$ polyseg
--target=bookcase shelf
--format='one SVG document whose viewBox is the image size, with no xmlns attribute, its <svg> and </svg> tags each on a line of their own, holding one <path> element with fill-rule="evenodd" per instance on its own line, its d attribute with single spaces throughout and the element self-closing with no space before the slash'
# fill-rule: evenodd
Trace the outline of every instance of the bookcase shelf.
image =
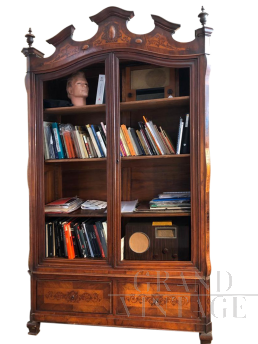
<svg viewBox="0 0 258 344">
<path fill-rule="evenodd" d="M 210 280 L 211 266 L 209 255 L 209 129 L 208 100 L 210 65 L 206 48 L 212 32 L 211 28 L 205 26 L 195 31 L 195 40 L 188 43 L 181 43 L 171 37 L 180 26 L 152 14 L 155 26 L 151 32 L 143 35 L 130 32 L 126 23 L 135 16 L 133 12 L 110 6 L 90 19 L 99 26 L 96 35 L 85 41 L 77 42 L 73 40 L 74 25 L 69 26 L 47 42 L 55 46 L 55 51 L 49 58 L 32 46 L 33 34 L 26 35 L 30 46 L 22 50 L 27 59 L 28 72 L 26 78 L 29 117 L 29 153 L 28 176 L 30 199 L 30 245 L 29 268 L 31 283 L 31 310 L 28 325 L 31 334 L 38 334 L 41 321 L 96 325 L 107 325 L 114 326 L 193 331 L 201 333 L 201 344 L 211 344 Z M 45 205 L 61 198 L 70 198 L 76 196 L 83 200 L 99 200 L 107 202 L 107 210 L 79 210 L 66 214 L 43 212 Z M 88 105 L 76 107 L 71 106 L 44 109 L 42 104 L 68 104 L 67 87 L 78 71 L 83 72 L 89 85 Z M 99 75 L 105 75 L 105 104 L 95 104 Z M 139 203 L 136 212 L 121 213 L 121 200 L 128 208 L 136 199 Z M 172 153 L 177 145 L 179 151 L 192 154 L 150 155 L 127 156 L 129 152 L 139 154 Z M 98 152 L 98 131 L 103 135 L 99 139 L 107 152 L 107 158 L 96 158 L 105 154 Z M 173 200 L 180 192 L 186 194 L 185 199 Z M 64 156 L 81 156 L 73 159 L 52 159 Z M 176 212 L 165 211 L 166 207 L 177 206 Z M 187 288 L 183 285 L 182 276 L 186 276 Z M 199 16 L 202 20 L 206 13 L 202 12 Z M 162 202 L 169 193 L 171 198 Z M 96 258 L 79 258 L 88 255 Z M 81 159 L 87 155 L 95 158 Z M 63 154 L 60 145 L 65 147 Z"/>
<path fill-rule="evenodd" d="M 140 160 L 162 159 L 175 159 L 186 158 L 190 158 L 190 154 L 175 154 L 171 155 L 167 155 L 141 156 L 135 156 L 121 157 L 122 162 L 123 161 Z M 47 164 L 60 163 L 75 163 L 79 162 L 83 163 L 98 162 L 103 161 L 101 162 L 108 160 L 105 158 L 96 158 L 82 159 L 78 159 L 74 158 L 76 159 L 63 159 L 45 160 L 46 165 Z"/>
<path fill-rule="evenodd" d="M 124 102 L 120 102 L 120 111 L 133 111 L 155 109 L 161 109 L 185 106 L 189 105 L 189 101 L 190 97 L 188 95 L 183 97 L 179 97 L 159 99 L 144 100 L 138 101 Z M 103 113 L 106 111 L 106 107 L 105 103 L 100 105 L 90 105 L 74 107 L 64 107 L 44 109 L 44 115 L 71 115 L 80 114 L 99 113 Z"/>
</svg>

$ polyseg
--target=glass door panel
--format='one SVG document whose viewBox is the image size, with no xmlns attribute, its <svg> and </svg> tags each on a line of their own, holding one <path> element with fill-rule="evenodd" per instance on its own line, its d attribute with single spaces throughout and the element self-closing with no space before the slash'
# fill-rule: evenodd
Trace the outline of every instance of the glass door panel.
<svg viewBox="0 0 258 344">
<path fill-rule="evenodd" d="M 189 98 L 190 93 L 189 68 L 168 68 L 137 61 L 120 60 L 120 139 L 121 175 L 121 260 L 125 262 L 140 261 L 191 261 L 191 226 L 190 159 Z"/>
<path fill-rule="evenodd" d="M 40 236 L 40 246 L 45 260 L 52 261 L 83 262 L 87 264 L 104 261 L 108 258 L 108 245 L 107 204 L 107 146 L 106 123 L 105 86 L 105 61 L 85 67 L 61 78 L 44 82 L 43 88 L 44 108 L 43 122 L 44 140 L 44 181 L 46 210 L 45 217 L 45 227 Z M 50 203 L 55 202 L 61 204 Z"/>
</svg>

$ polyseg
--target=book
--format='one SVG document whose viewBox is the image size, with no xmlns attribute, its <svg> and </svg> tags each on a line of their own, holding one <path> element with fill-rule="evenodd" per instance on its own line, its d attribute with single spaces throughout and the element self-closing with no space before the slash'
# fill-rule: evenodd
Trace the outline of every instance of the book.
<svg viewBox="0 0 258 344">
<path fill-rule="evenodd" d="M 66 198 L 62 198 L 49 203 L 45 205 L 45 212 L 48 213 L 69 213 L 75 210 L 80 208 L 80 207 L 83 202 L 83 200 L 77 197 L 68 197 Z"/>
<path fill-rule="evenodd" d="M 90 255 L 93 259 L 94 257 L 93 246 L 91 238 L 86 226 L 86 222 L 82 222 L 83 229 L 86 237 L 86 241 L 87 239 Z"/>
<path fill-rule="evenodd" d="M 55 154 L 53 144 L 53 140 L 52 133 L 50 127 L 51 127 L 51 123 L 47 122 L 43 122 L 43 126 L 46 140 L 46 150 L 45 156 L 48 156 L 48 159 L 55 159 Z"/>
<path fill-rule="evenodd" d="M 98 158 L 101 158 L 102 156 L 100 151 L 95 137 L 93 133 L 91 125 L 87 124 L 86 127 L 88 131 L 95 150 Z"/>
<path fill-rule="evenodd" d="M 105 209 L 107 206 L 107 202 L 103 201 L 95 200 L 88 200 L 84 202 L 81 205 L 81 209 L 92 210 L 96 210 Z"/>
<path fill-rule="evenodd" d="M 64 153 L 61 139 L 59 129 L 58 123 L 54 122 L 53 124 L 52 122 L 53 135 L 54 133 L 56 147 L 59 160 L 60 159 L 64 159 Z"/>
<path fill-rule="evenodd" d="M 95 223 L 99 236 L 102 246 L 102 249 L 103 247 L 105 257 L 107 257 L 107 242 L 105 237 L 103 225 L 102 221 L 98 221 Z"/>
<path fill-rule="evenodd" d="M 143 118 L 145 122 L 149 135 L 153 142 L 154 147 L 155 147 L 160 155 L 164 155 L 164 153 L 157 138 L 156 134 L 152 126 L 152 122 L 151 124 L 144 115 Z"/>
<path fill-rule="evenodd" d="M 103 104 L 104 99 L 105 87 L 105 75 L 100 74 L 99 76 L 97 90 L 96 98 L 96 102 L 94 103 L 99 104 Z"/>
<path fill-rule="evenodd" d="M 75 258 L 75 254 L 73 241 L 70 224 L 71 224 L 71 220 L 70 222 L 66 222 L 63 224 L 65 240 L 66 242 L 67 251 L 68 259 L 73 259 Z"/>
<path fill-rule="evenodd" d="M 180 154 L 181 146 L 183 132 L 183 128 L 184 124 L 182 117 L 180 117 L 179 124 L 178 133 L 177 146 L 176 150 L 176 154 Z"/>
<path fill-rule="evenodd" d="M 185 124 L 184 124 L 182 140 L 180 154 L 189 154 L 190 152 L 190 137 L 189 133 L 190 131 L 189 118 L 189 114 L 186 114 Z"/>
<path fill-rule="evenodd" d="M 101 155 L 101 157 L 105 157 L 103 150 L 100 143 L 99 139 L 97 135 L 97 127 L 96 127 L 93 125 L 91 125 L 92 132 L 93 134 L 98 147 Z"/>
<path fill-rule="evenodd" d="M 96 224 L 93 225 L 93 229 L 94 229 L 97 242 L 100 252 L 102 258 L 105 258 L 105 255 L 102 245 L 99 234 L 97 228 Z"/>
<path fill-rule="evenodd" d="M 123 124 L 122 123 L 121 127 L 125 140 L 125 141 L 130 152 L 130 155 L 135 156 L 136 156 L 136 154 L 133 146 L 128 133 L 126 126 Z"/>
</svg>

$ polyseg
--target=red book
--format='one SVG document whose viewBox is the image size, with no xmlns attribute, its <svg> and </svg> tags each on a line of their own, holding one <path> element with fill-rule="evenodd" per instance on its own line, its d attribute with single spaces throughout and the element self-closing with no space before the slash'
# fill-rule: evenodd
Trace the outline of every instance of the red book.
<svg viewBox="0 0 258 344">
<path fill-rule="evenodd" d="M 102 257 L 105 258 L 104 250 L 103 249 L 99 236 L 96 225 L 93 225 L 97 240 L 98 244 L 101 254 Z"/>
<path fill-rule="evenodd" d="M 67 248 L 68 259 L 73 259 L 75 258 L 75 254 L 73 242 L 73 237 L 72 239 L 70 224 L 71 222 L 64 224 L 64 231 L 65 237 Z"/>
</svg>

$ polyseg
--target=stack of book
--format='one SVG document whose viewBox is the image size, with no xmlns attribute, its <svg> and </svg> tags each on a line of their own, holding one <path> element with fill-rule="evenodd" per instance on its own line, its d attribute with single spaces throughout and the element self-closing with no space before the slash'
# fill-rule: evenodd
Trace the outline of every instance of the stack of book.
<svg viewBox="0 0 258 344">
<path fill-rule="evenodd" d="M 74 211 L 80 208 L 82 203 L 83 203 L 83 200 L 77 197 L 68 197 L 66 198 L 62 198 L 49 203 L 45 205 L 45 212 L 48 213 L 69 213 Z"/>
<path fill-rule="evenodd" d="M 156 198 L 152 199 L 149 203 L 151 212 L 152 211 L 159 211 L 180 212 L 190 212 L 191 210 L 191 198 L 190 191 L 188 192 L 165 192 L 161 194 Z"/>
<path fill-rule="evenodd" d="M 106 143 L 106 127 L 102 121 L 99 125 L 88 124 L 84 126 L 74 126 L 71 124 L 61 124 L 54 122 L 47 122 L 43 121 L 44 129 L 44 151 L 45 159 L 62 159 L 79 158 L 83 159 L 92 158 L 103 158 L 107 156 Z"/>
<path fill-rule="evenodd" d="M 121 125 L 120 132 L 120 150 L 121 156 L 125 157 L 129 156 L 146 155 L 170 155 L 176 153 L 174 146 L 166 131 L 160 126 L 159 128 L 150 120 L 143 116 L 144 122 L 138 122 L 139 127 L 138 131 L 130 127 L 127 128 L 124 124 Z"/>
<path fill-rule="evenodd" d="M 45 228 L 46 250 L 46 257 L 61 257 L 70 259 L 79 258 L 107 258 L 107 224 L 106 219 L 101 219 L 97 221 L 92 218 L 83 219 L 81 218 L 74 218 L 70 219 L 60 218 L 52 221 L 46 222 Z"/>
</svg>

